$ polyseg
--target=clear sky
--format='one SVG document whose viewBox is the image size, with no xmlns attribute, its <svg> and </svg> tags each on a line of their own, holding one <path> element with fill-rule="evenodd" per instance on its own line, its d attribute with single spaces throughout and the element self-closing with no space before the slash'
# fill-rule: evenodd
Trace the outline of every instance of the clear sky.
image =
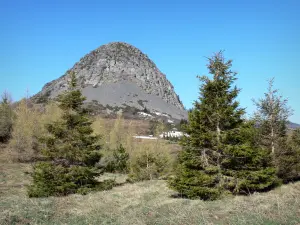
<svg viewBox="0 0 300 225">
<path fill-rule="evenodd" d="M 262 97 L 267 87 L 267 79 L 275 76 L 275 87 L 279 89 L 281 94 L 289 99 L 289 103 L 295 112 L 290 121 L 300 123 L 300 69 L 300 0 L 236 0 L 216 0 L 212 1 L 190 0 L 179 1 L 173 0 L 136 0 L 132 1 L 94 0 L 77 1 L 61 0 L 0 0 L 0 93 L 7 89 L 12 95 L 14 100 L 18 100 L 26 95 L 26 89 L 32 95 L 38 92 L 44 84 L 63 75 L 69 68 L 83 56 L 101 45 L 115 41 L 123 41 L 131 44 L 140 49 L 150 57 L 173 84 L 184 104 L 188 108 L 192 107 L 192 103 L 198 96 L 199 83 L 196 77 L 207 73 L 205 56 L 210 56 L 214 52 L 225 49 L 225 57 L 233 59 L 233 69 L 239 73 L 237 84 L 242 89 L 239 99 L 243 107 L 247 107 L 248 114 L 252 113 L 254 109 L 251 99 Z"/>
</svg>

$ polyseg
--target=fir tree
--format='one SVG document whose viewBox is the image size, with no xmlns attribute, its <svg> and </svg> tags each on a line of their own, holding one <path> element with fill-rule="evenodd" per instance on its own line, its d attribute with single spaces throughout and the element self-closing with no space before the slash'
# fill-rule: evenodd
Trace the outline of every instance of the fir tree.
<svg viewBox="0 0 300 225">
<path fill-rule="evenodd" d="M 50 134 L 40 139 L 45 146 L 42 152 L 47 161 L 35 163 L 33 177 L 33 183 L 29 188 L 28 193 L 30 197 L 41 197 L 53 195 L 64 195 L 72 193 L 85 193 L 95 188 L 98 184 L 95 178 L 101 173 L 93 167 L 99 160 L 101 156 L 99 152 L 100 148 L 98 144 L 99 137 L 92 134 L 91 122 L 88 117 L 86 110 L 82 107 L 85 99 L 77 88 L 77 81 L 74 73 L 70 74 L 69 90 L 58 97 L 59 107 L 63 110 L 63 114 L 60 120 L 47 125 L 46 128 Z"/>
<path fill-rule="evenodd" d="M 232 61 L 225 61 L 222 51 L 209 58 L 208 70 L 213 76 L 212 80 L 206 76 L 197 77 L 202 81 L 199 100 L 194 102 L 194 107 L 189 113 L 189 123 L 184 127 L 188 135 L 182 139 L 183 150 L 179 156 L 175 177 L 170 180 L 170 187 L 174 189 L 184 196 L 191 198 L 200 198 L 206 200 L 213 200 L 219 198 L 222 193 L 226 190 L 235 193 L 259 190 L 263 190 L 271 186 L 275 183 L 276 178 L 274 169 L 269 167 L 267 155 L 262 149 L 256 146 L 252 139 L 253 131 L 254 127 L 244 122 L 244 109 L 239 107 L 239 102 L 235 100 L 240 90 L 233 84 L 236 79 L 236 73 L 231 71 Z"/>
</svg>

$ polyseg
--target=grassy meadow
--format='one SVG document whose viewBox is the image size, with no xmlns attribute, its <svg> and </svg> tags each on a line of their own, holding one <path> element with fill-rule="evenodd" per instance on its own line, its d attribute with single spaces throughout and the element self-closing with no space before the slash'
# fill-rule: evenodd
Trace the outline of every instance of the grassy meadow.
<svg viewBox="0 0 300 225">
<path fill-rule="evenodd" d="M 225 197 L 224 199 L 212 202 L 206 202 L 199 200 L 190 200 L 172 197 L 175 193 L 168 188 L 164 180 L 156 180 L 140 182 L 133 184 L 124 183 L 126 179 L 125 175 L 111 174 L 104 174 L 108 179 L 114 178 L 121 185 L 108 191 L 91 193 L 85 196 L 79 195 L 71 195 L 66 197 L 34 198 L 28 198 L 26 194 L 26 186 L 30 181 L 30 177 L 28 173 L 31 171 L 31 165 L 22 163 L 7 163 L 2 160 L 0 166 L 0 224 L 6 225 L 15 224 L 76 224 L 80 225 L 89 224 L 135 224 L 139 225 L 146 224 L 180 224 L 184 225 L 195 224 L 300 224 L 300 183 L 295 183 L 286 185 L 267 193 L 254 194 L 250 196 Z"/>
<path fill-rule="evenodd" d="M 188 225 L 197 224 L 300 224 L 300 182 L 283 186 L 267 193 L 254 194 L 250 196 L 228 196 L 220 200 L 212 202 L 197 200 L 191 200 L 175 197 L 176 193 L 168 188 L 165 180 L 154 180 L 138 182 L 133 184 L 126 183 L 127 175 L 106 173 L 100 179 L 114 179 L 119 185 L 108 191 L 91 193 L 87 195 L 72 195 L 64 197 L 34 198 L 27 198 L 26 185 L 30 184 L 32 167 L 31 163 L 21 163 L 14 159 L 15 154 L 10 155 L 11 147 L 2 144 L 0 162 L 0 224 L 6 225 L 15 224 L 21 225 L 30 224 L 116 224 L 159 224 L 163 225 L 176 224 Z M 124 133 L 124 120 L 114 121 L 114 125 L 110 126 L 109 133 L 102 125 L 105 120 L 96 120 L 94 124 L 95 131 L 103 136 L 102 140 L 104 144 L 122 141 L 130 152 L 132 160 L 139 151 L 164 151 L 173 157 L 178 150 L 178 146 L 164 142 L 150 141 L 133 141 L 129 138 L 130 132 Z M 107 124 L 113 121 L 106 121 Z"/>
</svg>

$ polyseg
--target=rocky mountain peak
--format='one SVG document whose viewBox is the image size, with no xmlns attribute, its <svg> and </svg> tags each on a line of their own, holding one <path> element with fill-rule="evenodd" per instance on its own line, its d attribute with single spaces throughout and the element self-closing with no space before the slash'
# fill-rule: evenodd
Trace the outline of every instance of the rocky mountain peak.
<svg viewBox="0 0 300 225">
<path fill-rule="evenodd" d="M 175 91 L 173 85 L 167 80 L 166 75 L 161 72 L 156 66 L 154 62 L 146 55 L 137 48 L 129 44 L 122 42 L 113 42 L 108 44 L 103 45 L 87 54 L 60 78 L 45 85 L 41 92 L 37 94 L 37 97 L 46 96 L 52 98 L 58 95 L 59 93 L 67 88 L 67 75 L 69 71 L 75 72 L 82 90 L 88 101 L 98 101 L 100 105 L 119 106 L 117 107 L 127 106 L 134 107 L 138 109 L 146 108 L 151 111 L 166 113 L 178 119 L 187 117 L 183 105 Z"/>
</svg>

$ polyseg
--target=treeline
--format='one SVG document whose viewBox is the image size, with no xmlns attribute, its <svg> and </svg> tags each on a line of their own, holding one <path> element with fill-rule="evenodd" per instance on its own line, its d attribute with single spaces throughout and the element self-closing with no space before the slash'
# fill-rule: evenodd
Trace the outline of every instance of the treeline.
<svg viewBox="0 0 300 225">
<path fill-rule="evenodd" d="M 182 150 L 175 156 L 173 146 L 164 140 L 153 140 L 137 141 L 133 139 L 135 132 L 132 125 L 125 129 L 123 120 L 120 115 L 112 128 L 108 128 L 103 118 L 92 118 L 83 104 L 85 99 L 77 86 L 76 74 L 72 73 L 69 78 L 69 89 L 45 106 L 31 104 L 30 99 L 24 99 L 13 108 L 8 94 L 4 93 L 0 106 L 0 142 L 7 143 L 7 159 L 24 162 L 33 162 L 32 185 L 27 188 L 30 197 L 60 196 L 75 193 L 85 194 L 89 192 L 111 188 L 115 185 L 113 180 L 99 181 L 104 172 L 128 174 L 128 182 L 156 179 L 168 179 L 168 186 L 178 192 L 179 196 L 207 200 L 217 199 L 227 194 L 248 194 L 259 191 L 267 191 L 284 183 L 298 180 L 300 176 L 300 130 L 289 131 L 287 125 L 291 111 L 285 99 L 273 87 L 273 79 L 269 83 L 269 87 L 263 98 L 254 102 L 258 109 L 251 119 L 245 119 L 245 111 L 236 99 L 240 91 L 234 84 L 237 78 L 235 73 L 231 71 L 232 61 L 224 58 L 223 53 L 220 52 L 209 58 L 208 69 L 211 76 L 201 76 L 200 96 L 189 113 L 188 122 L 182 121 L 180 128 L 186 133 L 180 141 Z M 153 136 L 160 134 L 167 129 L 160 123 L 151 123 L 149 128 Z"/>
</svg>

